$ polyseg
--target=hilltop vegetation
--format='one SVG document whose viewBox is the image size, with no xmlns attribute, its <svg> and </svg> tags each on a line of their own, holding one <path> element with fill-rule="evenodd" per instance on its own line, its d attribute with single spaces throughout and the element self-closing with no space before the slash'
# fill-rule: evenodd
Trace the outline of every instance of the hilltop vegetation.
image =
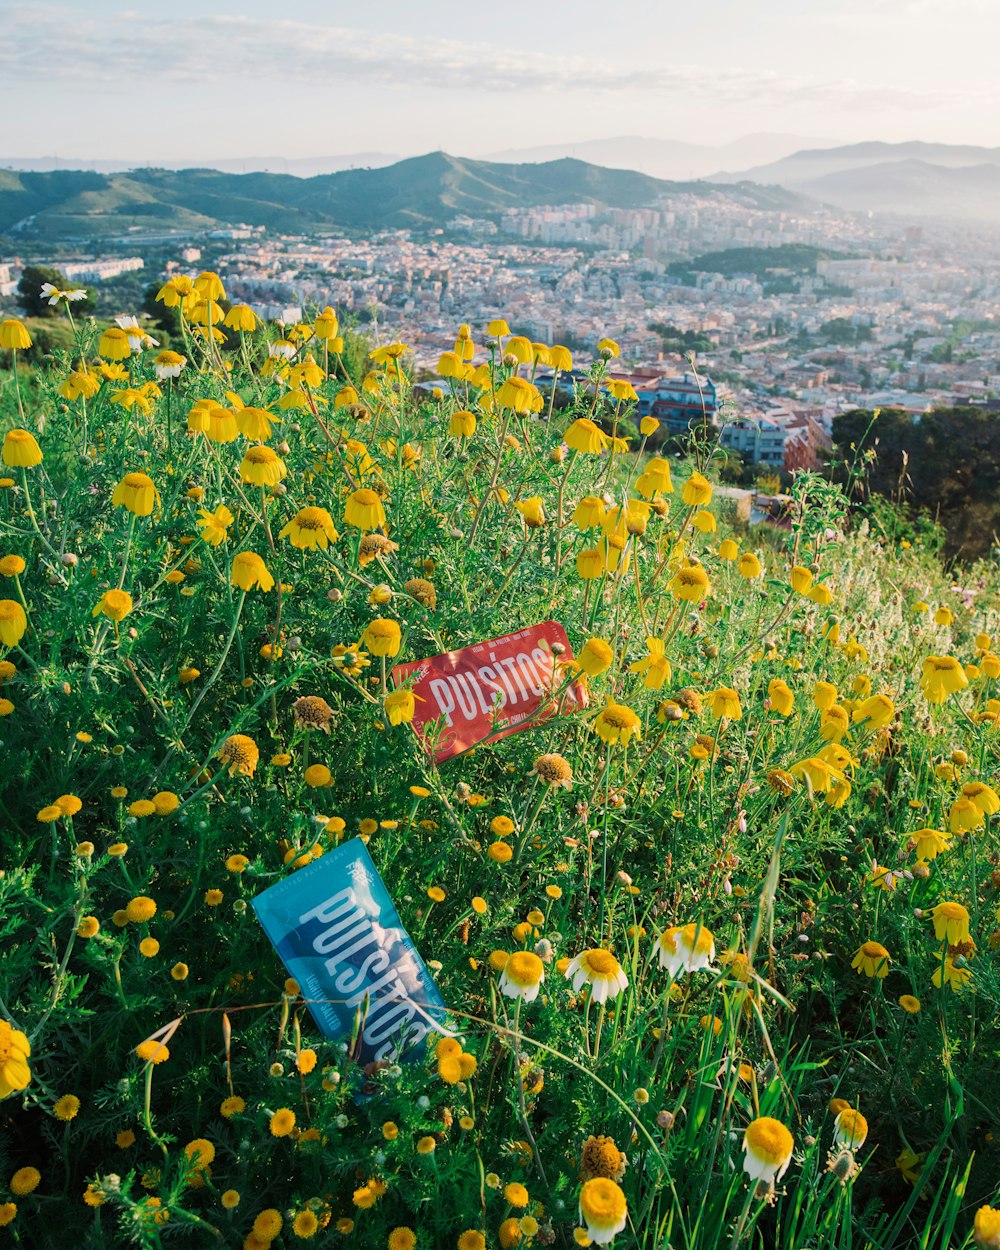
<svg viewBox="0 0 1000 1250">
<path fill-rule="evenodd" d="M 706 253 L 690 259 L 671 263 L 668 271 L 685 281 L 693 281 L 697 273 L 713 273 L 728 277 L 739 275 L 750 275 L 763 282 L 776 275 L 776 271 L 796 275 L 815 274 L 817 261 L 849 259 L 849 254 L 830 249 L 806 244 L 795 243 L 771 247 L 740 247 Z"/>
</svg>

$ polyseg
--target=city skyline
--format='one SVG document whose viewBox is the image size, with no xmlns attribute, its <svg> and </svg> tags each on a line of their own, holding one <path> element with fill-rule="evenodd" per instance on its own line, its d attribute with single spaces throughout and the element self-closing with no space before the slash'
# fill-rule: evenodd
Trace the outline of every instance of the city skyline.
<svg viewBox="0 0 1000 1250">
<path fill-rule="evenodd" d="M 924 141 L 1000 145 L 996 86 L 985 62 L 970 61 L 967 49 L 1000 34 L 1000 8 L 986 0 L 847 0 L 834 11 L 804 13 L 792 0 L 770 0 L 750 11 L 730 0 L 708 0 L 697 12 L 625 1 L 610 14 L 594 0 L 540 8 L 515 0 L 502 8 L 466 4 L 459 26 L 451 8 L 435 0 L 417 6 L 388 0 L 375 13 L 342 3 L 299 5 L 293 18 L 277 18 L 263 0 L 222 0 L 207 14 L 191 0 L 178 0 L 168 18 L 148 2 L 126 6 L 110 0 L 25 4 L 6 0 L 0 7 L 6 38 L 0 53 L 0 81 L 26 106 L 3 140 L 1 157 L 158 162 L 379 152 L 403 156 L 439 149 L 466 156 L 631 135 L 715 146 L 754 132 L 788 132 L 825 143 Z"/>
</svg>

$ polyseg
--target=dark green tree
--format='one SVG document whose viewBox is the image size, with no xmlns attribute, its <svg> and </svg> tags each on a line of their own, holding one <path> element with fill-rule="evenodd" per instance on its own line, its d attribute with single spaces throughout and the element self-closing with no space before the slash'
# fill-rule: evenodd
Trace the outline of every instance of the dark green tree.
<svg viewBox="0 0 1000 1250">
<path fill-rule="evenodd" d="M 870 412 L 855 409 L 833 419 L 834 458 L 841 462 L 836 471 L 841 480 L 851 479 L 851 498 L 862 507 L 875 494 L 894 501 L 913 518 L 925 515 L 937 520 L 947 533 L 946 554 L 963 560 L 986 554 L 1000 529 L 1000 421 L 987 408 L 945 408 L 922 414 L 917 420 L 900 409 L 884 409 L 872 425 Z M 872 461 L 864 456 L 866 449 L 876 453 Z"/>
<path fill-rule="evenodd" d="M 156 297 L 157 293 L 160 288 L 159 284 L 155 283 L 146 287 L 143 294 L 142 311 L 149 316 L 154 325 L 162 332 L 166 333 L 172 341 L 180 341 L 182 337 L 180 307 L 169 307 L 163 302 L 157 302 Z"/>
</svg>

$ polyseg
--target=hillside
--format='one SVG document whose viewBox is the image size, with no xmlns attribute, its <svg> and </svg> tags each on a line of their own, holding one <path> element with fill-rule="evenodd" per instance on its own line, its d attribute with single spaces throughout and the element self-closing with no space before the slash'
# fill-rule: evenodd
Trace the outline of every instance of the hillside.
<svg viewBox="0 0 1000 1250">
<path fill-rule="evenodd" d="M 718 183 L 749 181 L 786 188 L 847 210 L 891 212 L 914 216 L 934 216 L 993 221 L 1000 215 L 1000 148 L 916 142 L 898 143 L 869 142 L 826 149 L 806 149 L 766 165 L 753 166 L 738 173 L 717 173 L 713 177 Z"/>
<path fill-rule="evenodd" d="M 242 224 L 303 233 L 336 228 L 359 232 L 392 228 L 440 228 L 456 214 L 494 218 L 505 209 L 578 202 L 625 208 L 647 205 L 666 193 L 695 189 L 756 207 L 783 208 L 801 204 L 801 197 L 786 191 L 741 182 L 726 186 L 667 182 L 634 171 L 609 169 L 570 159 L 533 164 L 502 164 L 461 159 L 437 152 L 379 168 L 353 169 L 307 178 L 257 172 L 239 175 L 212 170 L 138 170 L 117 175 L 85 171 L 0 171 L 0 233 L 67 238 L 122 235 L 134 229 L 187 231 Z"/>
<path fill-rule="evenodd" d="M 949 168 L 914 159 L 884 163 L 825 176 L 808 183 L 810 194 L 839 207 L 860 211 L 890 212 L 915 216 L 946 217 L 982 221 L 1000 219 L 1000 164 L 985 163 L 959 168 Z"/>
</svg>

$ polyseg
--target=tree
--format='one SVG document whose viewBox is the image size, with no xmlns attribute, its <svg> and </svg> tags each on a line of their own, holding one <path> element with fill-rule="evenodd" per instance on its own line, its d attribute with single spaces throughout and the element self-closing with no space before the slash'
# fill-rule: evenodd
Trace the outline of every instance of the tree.
<svg viewBox="0 0 1000 1250">
<path fill-rule="evenodd" d="M 42 294 L 42 286 L 47 282 L 61 290 L 71 289 L 72 285 L 59 270 L 45 266 L 28 265 L 24 268 L 17 287 L 18 301 L 27 316 L 37 318 L 52 317 L 60 314 L 61 310 L 58 305 L 52 306 Z M 73 305 L 75 313 L 85 313 L 94 309 L 96 301 L 89 291 L 87 296 Z"/>
<path fill-rule="evenodd" d="M 853 475 L 852 502 L 863 503 L 872 493 L 887 497 L 916 518 L 924 512 L 936 518 L 947 532 L 946 555 L 968 559 L 988 553 L 995 533 L 1000 531 L 1000 421 L 983 407 L 942 408 L 921 415 L 917 422 L 905 411 L 885 408 L 873 424 L 871 412 L 857 409 L 834 417 L 833 442 L 843 461 L 836 471 L 841 482 Z M 876 458 L 867 462 L 863 451 L 873 449 Z"/>
</svg>

